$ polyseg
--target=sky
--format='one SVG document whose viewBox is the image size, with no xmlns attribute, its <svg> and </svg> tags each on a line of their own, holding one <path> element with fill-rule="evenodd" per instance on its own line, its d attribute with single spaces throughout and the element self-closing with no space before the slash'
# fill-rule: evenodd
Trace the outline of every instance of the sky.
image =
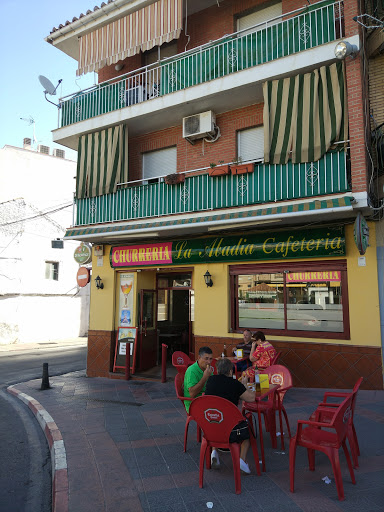
<svg viewBox="0 0 384 512">
<path fill-rule="evenodd" d="M 47 96 L 52 102 L 57 103 L 58 98 L 86 88 L 97 82 L 97 77 L 93 72 L 80 77 L 76 77 L 77 62 L 44 40 L 50 33 L 53 27 L 79 16 L 81 12 L 85 13 L 96 5 L 100 6 L 102 0 L 65 0 L 58 2 L 54 0 L 1 0 L 0 41 L 2 52 L 2 59 L 0 87 L 0 149 L 7 145 L 22 147 L 24 137 L 33 137 L 33 126 L 19 118 L 30 119 L 31 116 L 35 122 L 35 131 L 37 143 L 49 146 L 51 150 L 55 147 L 66 150 L 66 158 L 76 160 L 78 153 L 53 142 L 51 130 L 56 129 L 58 121 L 58 111 L 56 107 L 45 100 L 42 87 L 38 79 L 38 75 L 44 75 L 56 86 L 60 78 L 62 82 L 57 90 L 57 96 Z"/>
</svg>

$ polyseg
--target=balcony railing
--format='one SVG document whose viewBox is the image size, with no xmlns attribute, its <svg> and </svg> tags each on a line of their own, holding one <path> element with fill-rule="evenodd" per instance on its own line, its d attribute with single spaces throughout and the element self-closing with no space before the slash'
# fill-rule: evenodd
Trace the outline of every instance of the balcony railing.
<svg viewBox="0 0 384 512">
<path fill-rule="evenodd" d="M 168 185 L 161 179 L 154 183 L 120 187 L 116 193 L 90 198 L 76 200 L 75 226 L 148 218 L 248 205 L 269 203 L 277 201 L 310 197 L 350 191 L 347 174 L 346 154 L 344 150 L 337 152 L 329 152 L 315 163 L 293 164 L 289 162 L 283 165 L 255 164 L 253 173 L 238 175 L 211 176 L 204 174 L 187 176 L 182 184 Z"/>
<path fill-rule="evenodd" d="M 310 11 L 301 9 L 284 15 L 280 18 L 267 21 L 250 29 L 226 36 L 219 40 L 193 49 L 178 56 L 166 59 L 157 64 L 138 69 L 126 75 L 119 80 L 105 82 L 93 88 L 60 99 L 60 113 L 59 128 L 87 119 L 110 112 L 212 80 L 321 45 L 335 40 L 343 36 L 342 0 L 317 8 L 313 4 Z"/>
</svg>

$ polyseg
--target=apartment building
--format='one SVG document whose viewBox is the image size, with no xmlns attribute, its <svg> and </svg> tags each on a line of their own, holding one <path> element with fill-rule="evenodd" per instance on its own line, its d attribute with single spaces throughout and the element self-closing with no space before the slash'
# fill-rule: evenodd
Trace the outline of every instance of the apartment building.
<svg viewBox="0 0 384 512">
<path fill-rule="evenodd" d="M 161 342 L 173 350 L 196 353 L 201 346 L 211 346 L 215 356 L 237 345 L 243 329 L 263 330 L 293 374 L 296 386 L 349 388 L 362 375 L 365 388 L 383 388 L 376 224 L 369 220 L 377 199 L 371 196 L 372 169 L 367 149 L 370 135 L 364 27 L 353 19 L 362 14 L 360 0 L 310 2 L 303 0 L 262 1 L 256 0 L 113 0 L 54 28 L 46 40 L 78 61 L 78 74 L 97 72 L 99 85 L 60 99 L 59 127 L 53 131 L 53 141 L 79 151 L 74 221 L 64 239 L 94 243 L 87 375 L 118 378 L 122 370 L 116 341 L 133 338 L 131 361 L 137 372 L 159 363 Z"/>
</svg>

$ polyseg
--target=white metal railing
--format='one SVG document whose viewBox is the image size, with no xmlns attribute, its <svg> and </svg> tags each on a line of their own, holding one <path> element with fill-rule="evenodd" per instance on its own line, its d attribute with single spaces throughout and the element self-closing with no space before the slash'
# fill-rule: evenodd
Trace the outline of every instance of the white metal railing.
<svg viewBox="0 0 384 512">
<path fill-rule="evenodd" d="M 316 4 L 310 6 L 311 10 L 301 8 L 244 30 L 227 35 L 219 39 L 150 65 L 140 68 L 77 93 L 60 98 L 59 128 L 106 113 L 149 100 L 267 62 L 329 42 L 343 36 L 343 1 L 340 1 L 316 8 Z M 280 19 L 278 24 L 275 19 Z"/>
</svg>

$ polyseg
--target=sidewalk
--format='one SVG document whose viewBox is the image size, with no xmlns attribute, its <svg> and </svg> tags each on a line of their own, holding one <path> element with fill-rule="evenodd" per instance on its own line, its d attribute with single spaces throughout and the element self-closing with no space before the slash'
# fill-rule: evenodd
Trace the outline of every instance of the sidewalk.
<svg viewBox="0 0 384 512">
<path fill-rule="evenodd" d="M 351 483 L 344 455 L 340 455 L 346 501 L 339 502 L 330 463 L 326 457 L 316 452 L 316 472 L 309 472 L 306 450 L 298 447 L 296 462 L 296 485 L 294 495 L 289 490 L 288 441 L 285 453 L 281 453 L 279 441 L 277 451 L 271 448 L 269 434 L 264 435 L 267 472 L 257 477 L 251 453 L 249 459 L 253 475 L 242 477 L 242 494 L 236 495 L 230 454 L 221 453 L 221 469 L 204 471 L 204 488 L 200 489 L 198 483 L 200 446 L 196 440 L 196 427 L 192 421 L 189 431 L 187 452 L 183 453 L 183 437 L 186 415 L 182 405 L 175 397 L 173 380 L 163 384 L 156 382 L 111 380 L 100 378 L 86 378 L 84 371 L 50 378 L 52 389 L 40 392 L 41 381 L 35 380 L 13 386 L 13 393 L 19 391 L 37 400 L 48 413 L 41 413 L 48 425 L 53 419 L 59 430 L 51 423 L 52 441 L 57 443 L 59 460 L 58 473 L 55 483 L 56 511 L 85 512 L 198 512 L 208 510 L 206 502 L 213 502 L 213 512 L 226 511 L 235 512 L 336 512 L 360 510 L 364 512 L 384 511 L 384 391 L 359 391 L 355 421 L 360 446 L 359 468 L 355 470 L 356 486 Z M 307 419 L 322 397 L 325 390 L 295 388 L 288 392 L 284 403 L 289 417 L 292 433 L 296 431 L 297 419 Z M 66 457 L 68 486 L 64 476 L 63 453 Z M 332 479 L 328 486 L 321 479 L 326 476 Z M 60 432 L 64 443 L 65 453 L 61 451 Z M 31 403 L 30 407 L 38 411 L 39 405 Z"/>
</svg>

